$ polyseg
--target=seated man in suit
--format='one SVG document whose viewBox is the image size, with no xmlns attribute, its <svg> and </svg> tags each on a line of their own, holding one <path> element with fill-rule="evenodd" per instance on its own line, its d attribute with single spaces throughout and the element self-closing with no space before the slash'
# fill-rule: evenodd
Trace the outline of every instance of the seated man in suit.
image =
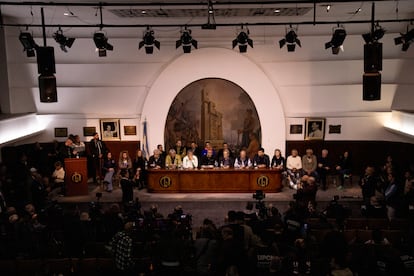
<svg viewBox="0 0 414 276">
<path fill-rule="evenodd" d="M 201 161 L 201 168 L 203 169 L 210 168 L 214 168 L 215 165 L 216 167 L 217 161 L 213 153 L 213 149 L 211 148 L 210 147 L 207 151 L 206 155 L 202 156 Z"/>
<path fill-rule="evenodd" d="M 220 167 L 225 169 L 229 168 L 233 168 L 234 164 L 234 160 L 233 159 L 230 155 L 230 151 L 228 149 L 224 149 L 223 152 L 223 156 L 219 158 L 219 161 Z"/>
<path fill-rule="evenodd" d="M 150 168 L 153 169 L 159 169 L 164 168 L 164 164 L 165 165 L 163 157 L 162 157 L 160 152 L 158 149 L 154 149 L 152 157 L 151 155 L 148 162 Z"/>
<path fill-rule="evenodd" d="M 256 155 L 254 156 L 253 163 L 255 168 L 269 168 L 270 164 L 270 159 L 268 155 L 264 153 L 264 148 L 260 147 Z"/>
<path fill-rule="evenodd" d="M 176 169 L 181 168 L 182 162 L 180 155 L 177 155 L 175 149 L 171 149 L 170 148 L 169 153 L 166 157 L 165 162 L 165 167 L 168 169 Z"/>
<path fill-rule="evenodd" d="M 252 166 L 251 160 L 247 157 L 247 153 L 246 150 L 241 150 L 238 158 L 236 158 L 234 165 L 235 168 L 242 169 L 247 168 L 251 168 Z"/>
</svg>

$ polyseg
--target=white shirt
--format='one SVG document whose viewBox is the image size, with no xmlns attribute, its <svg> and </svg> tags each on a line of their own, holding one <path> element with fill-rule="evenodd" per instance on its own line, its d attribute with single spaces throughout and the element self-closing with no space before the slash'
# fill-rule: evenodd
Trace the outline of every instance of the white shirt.
<svg viewBox="0 0 414 276">
<path fill-rule="evenodd" d="M 286 165 L 287 169 L 291 169 L 290 170 L 294 168 L 297 169 L 302 169 L 302 158 L 298 156 L 294 157 L 291 155 L 287 157 Z"/>
<path fill-rule="evenodd" d="M 54 182 L 57 183 L 63 183 L 65 178 L 65 172 L 62 166 L 59 170 L 57 170 L 55 169 L 52 175 L 53 179 L 54 177 Z"/>
<path fill-rule="evenodd" d="M 193 155 L 191 161 L 188 156 L 185 156 L 183 159 L 183 168 L 186 169 L 193 169 L 198 167 L 198 160 L 197 156 Z"/>
</svg>

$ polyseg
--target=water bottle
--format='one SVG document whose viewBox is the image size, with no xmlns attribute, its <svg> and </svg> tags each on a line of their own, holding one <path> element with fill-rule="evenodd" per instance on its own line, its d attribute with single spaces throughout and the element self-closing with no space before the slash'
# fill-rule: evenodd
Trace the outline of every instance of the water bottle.
<svg viewBox="0 0 414 276">
<path fill-rule="evenodd" d="M 215 168 L 216 167 L 218 167 L 218 162 L 216 160 L 214 163 Z"/>
<path fill-rule="evenodd" d="M 145 161 L 145 170 L 149 169 L 148 168 L 148 163 L 149 162 Z"/>
</svg>

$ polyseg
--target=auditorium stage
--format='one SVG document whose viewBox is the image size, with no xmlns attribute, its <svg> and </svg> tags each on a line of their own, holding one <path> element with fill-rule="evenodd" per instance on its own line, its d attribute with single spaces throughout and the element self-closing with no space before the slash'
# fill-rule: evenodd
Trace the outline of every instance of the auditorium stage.
<svg viewBox="0 0 414 276">
<path fill-rule="evenodd" d="M 222 225 L 228 210 L 244 210 L 247 202 L 255 202 L 252 196 L 253 193 L 148 193 L 146 189 L 140 190 L 134 189 L 134 198 L 138 197 L 142 205 L 142 210 L 148 210 L 152 204 L 157 204 L 160 212 L 165 215 L 172 212 L 175 206 L 181 205 L 185 213 L 190 213 L 193 217 L 193 224 L 195 227 L 199 226 L 204 218 L 210 218 L 218 225 Z M 336 194 L 340 197 L 340 203 L 352 210 L 353 216 L 359 216 L 359 211 L 361 200 L 361 189 L 355 181 L 352 183 L 347 183 L 344 189 L 340 190 L 332 183 L 326 191 L 318 190 L 317 195 L 318 209 L 323 210 Z M 65 204 L 78 204 L 81 210 L 87 211 L 88 202 L 97 202 L 96 193 L 103 193 L 99 201 L 105 206 L 111 203 L 117 202 L 121 202 L 122 192 L 119 187 L 115 187 L 112 193 L 104 192 L 100 186 L 90 183 L 88 185 L 89 192 L 86 196 L 58 197 L 54 198 L 60 203 Z M 265 204 L 277 207 L 282 213 L 286 210 L 289 202 L 293 200 L 293 195 L 296 191 L 285 186 L 281 192 L 277 193 L 265 193 Z"/>
</svg>

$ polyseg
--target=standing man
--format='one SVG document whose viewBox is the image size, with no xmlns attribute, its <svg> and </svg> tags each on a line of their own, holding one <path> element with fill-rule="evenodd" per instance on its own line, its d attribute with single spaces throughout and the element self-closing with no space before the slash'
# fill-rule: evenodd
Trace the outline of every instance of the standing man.
<svg viewBox="0 0 414 276">
<path fill-rule="evenodd" d="M 99 176 L 101 174 L 102 162 L 103 158 L 106 154 L 107 150 L 105 143 L 99 139 L 99 133 L 95 132 L 92 139 L 90 140 L 89 147 L 91 171 L 94 183 L 98 183 L 97 180 L 97 169 L 98 171 Z"/>
</svg>

